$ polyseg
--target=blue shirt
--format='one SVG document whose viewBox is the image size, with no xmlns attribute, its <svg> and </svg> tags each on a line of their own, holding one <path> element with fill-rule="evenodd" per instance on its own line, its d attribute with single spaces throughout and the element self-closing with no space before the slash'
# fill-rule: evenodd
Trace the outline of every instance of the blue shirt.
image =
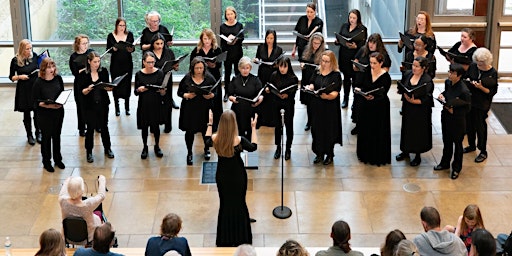
<svg viewBox="0 0 512 256">
<path fill-rule="evenodd" d="M 123 254 L 113 253 L 115 252 L 101 253 L 96 251 L 91 248 L 78 248 L 73 255 L 76 256 L 123 256 Z"/>
<path fill-rule="evenodd" d="M 175 250 L 183 256 L 191 256 L 191 254 L 187 239 L 183 237 L 179 237 L 169 238 L 158 236 L 160 237 L 153 237 L 148 240 L 145 253 L 145 256 L 162 256 L 167 252 L 171 250 Z"/>
</svg>

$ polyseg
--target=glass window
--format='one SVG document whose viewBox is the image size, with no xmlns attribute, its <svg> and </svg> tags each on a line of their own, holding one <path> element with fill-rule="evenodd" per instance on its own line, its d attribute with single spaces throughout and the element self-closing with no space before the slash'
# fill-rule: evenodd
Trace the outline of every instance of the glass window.
<svg viewBox="0 0 512 256">
<path fill-rule="evenodd" d="M 1 33 L 0 34 L 0 41 L 13 41 L 12 24 L 10 13 L 10 9 L 9 6 L 5 6 L 5 8 L 0 8 L 0 21 L 3 25 L 0 28 Z M 6 77 L 9 73 L 10 61 L 14 55 L 14 49 L 11 47 L 7 48 L 0 48 L 0 55 L 3 60 L 9 60 L 7 61 L 3 61 L 0 65 L 0 71 L 2 75 Z"/>
<path fill-rule="evenodd" d="M 503 13 L 505 15 L 512 15 L 512 0 L 504 0 L 504 4 Z"/>
<path fill-rule="evenodd" d="M 234 7 L 237 13 L 237 21 L 243 24 L 244 28 L 244 34 L 245 38 L 260 38 L 260 33 L 259 29 L 260 23 L 259 4 L 259 0 L 222 0 L 222 8 L 221 12 L 222 22 L 225 22 L 224 15 L 224 11 L 226 7 L 230 6 Z M 265 31 L 261 31 L 261 38 L 263 38 L 266 30 L 271 27 L 266 27 Z M 270 17 L 264 17 L 268 19 Z"/>
<path fill-rule="evenodd" d="M 437 0 L 436 2 L 435 15 L 440 15 L 447 16 L 445 15 L 462 16 L 472 16 L 474 13 L 474 0 Z"/>
<path fill-rule="evenodd" d="M 435 32 L 436 40 L 438 46 L 441 47 L 446 50 L 450 49 L 454 44 L 460 41 L 460 37 L 461 33 L 460 31 L 457 31 L 453 32 Z M 439 55 L 439 51 L 435 51 L 436 64 L 437 68 L 437 73 L 445 73 L 448 71 L 450 63 L 446 60 L 447 59 L 440 54 Z"/>
<path fill-rule="evenodd" d="M 508 57 L 512 55 L 512 31 L 502 31 L 501 33 L 501 37 L 499 55 L 500 56 L 498 64 L 499 70 L 501 72 L 512 72 L 512 63 Z M 496 54 L 494 54 L 494 58 L 496 58 Z"/>
</svg>

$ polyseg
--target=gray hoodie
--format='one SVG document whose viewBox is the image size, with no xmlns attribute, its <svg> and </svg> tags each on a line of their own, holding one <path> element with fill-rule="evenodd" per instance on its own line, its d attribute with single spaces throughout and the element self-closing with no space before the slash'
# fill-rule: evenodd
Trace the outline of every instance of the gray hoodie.
<svg viewBox="0 0 512 256">
<path fill-rule="evenodd" d="M 417 247 L 421 255 L 430 256 L 444 255 L 459 256 L 467 256 L 468 254 L 467 250 L 462 240 L 454 234 L 450 232 L 445 230 L 441 231 L 430 230 L 427 232 L 419 235 L 414 238 L 413 242 Z"/>
</svg>

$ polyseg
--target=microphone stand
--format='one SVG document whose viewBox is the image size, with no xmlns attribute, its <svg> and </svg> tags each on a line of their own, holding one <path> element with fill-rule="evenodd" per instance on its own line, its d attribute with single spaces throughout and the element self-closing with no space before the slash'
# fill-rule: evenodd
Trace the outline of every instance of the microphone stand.
<svg viewBox="0 0 512 256">
<path fill-rule="evenodd" d="M 286 206 L 284 206 L 284 151 L 285 153 L 284 144 L 284 115 L 285 111 L 286 110 L 282 109 L 280 110 L 281 116 L 281 120 L 282 124 L 281 131 L 281 205 L 274 208 L 273 211 L 273 216 L 280 219 L 284 219 L 289 218 L 292 214 L 292 212 L 290 208 Z"/>
</svg>

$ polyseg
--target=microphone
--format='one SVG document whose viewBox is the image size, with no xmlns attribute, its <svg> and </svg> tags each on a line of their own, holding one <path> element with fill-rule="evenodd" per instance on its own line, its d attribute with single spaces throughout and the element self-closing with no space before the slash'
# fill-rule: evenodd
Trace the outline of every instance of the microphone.
<svg viewBox="0 0 512 256">
<path fill-rule="evenodd" d="M 283 128 L 285 126 L 284 122 L 284 118 L 285 110 L 283 109 L 280 110 L 282 124 Z"/>
</svg>

